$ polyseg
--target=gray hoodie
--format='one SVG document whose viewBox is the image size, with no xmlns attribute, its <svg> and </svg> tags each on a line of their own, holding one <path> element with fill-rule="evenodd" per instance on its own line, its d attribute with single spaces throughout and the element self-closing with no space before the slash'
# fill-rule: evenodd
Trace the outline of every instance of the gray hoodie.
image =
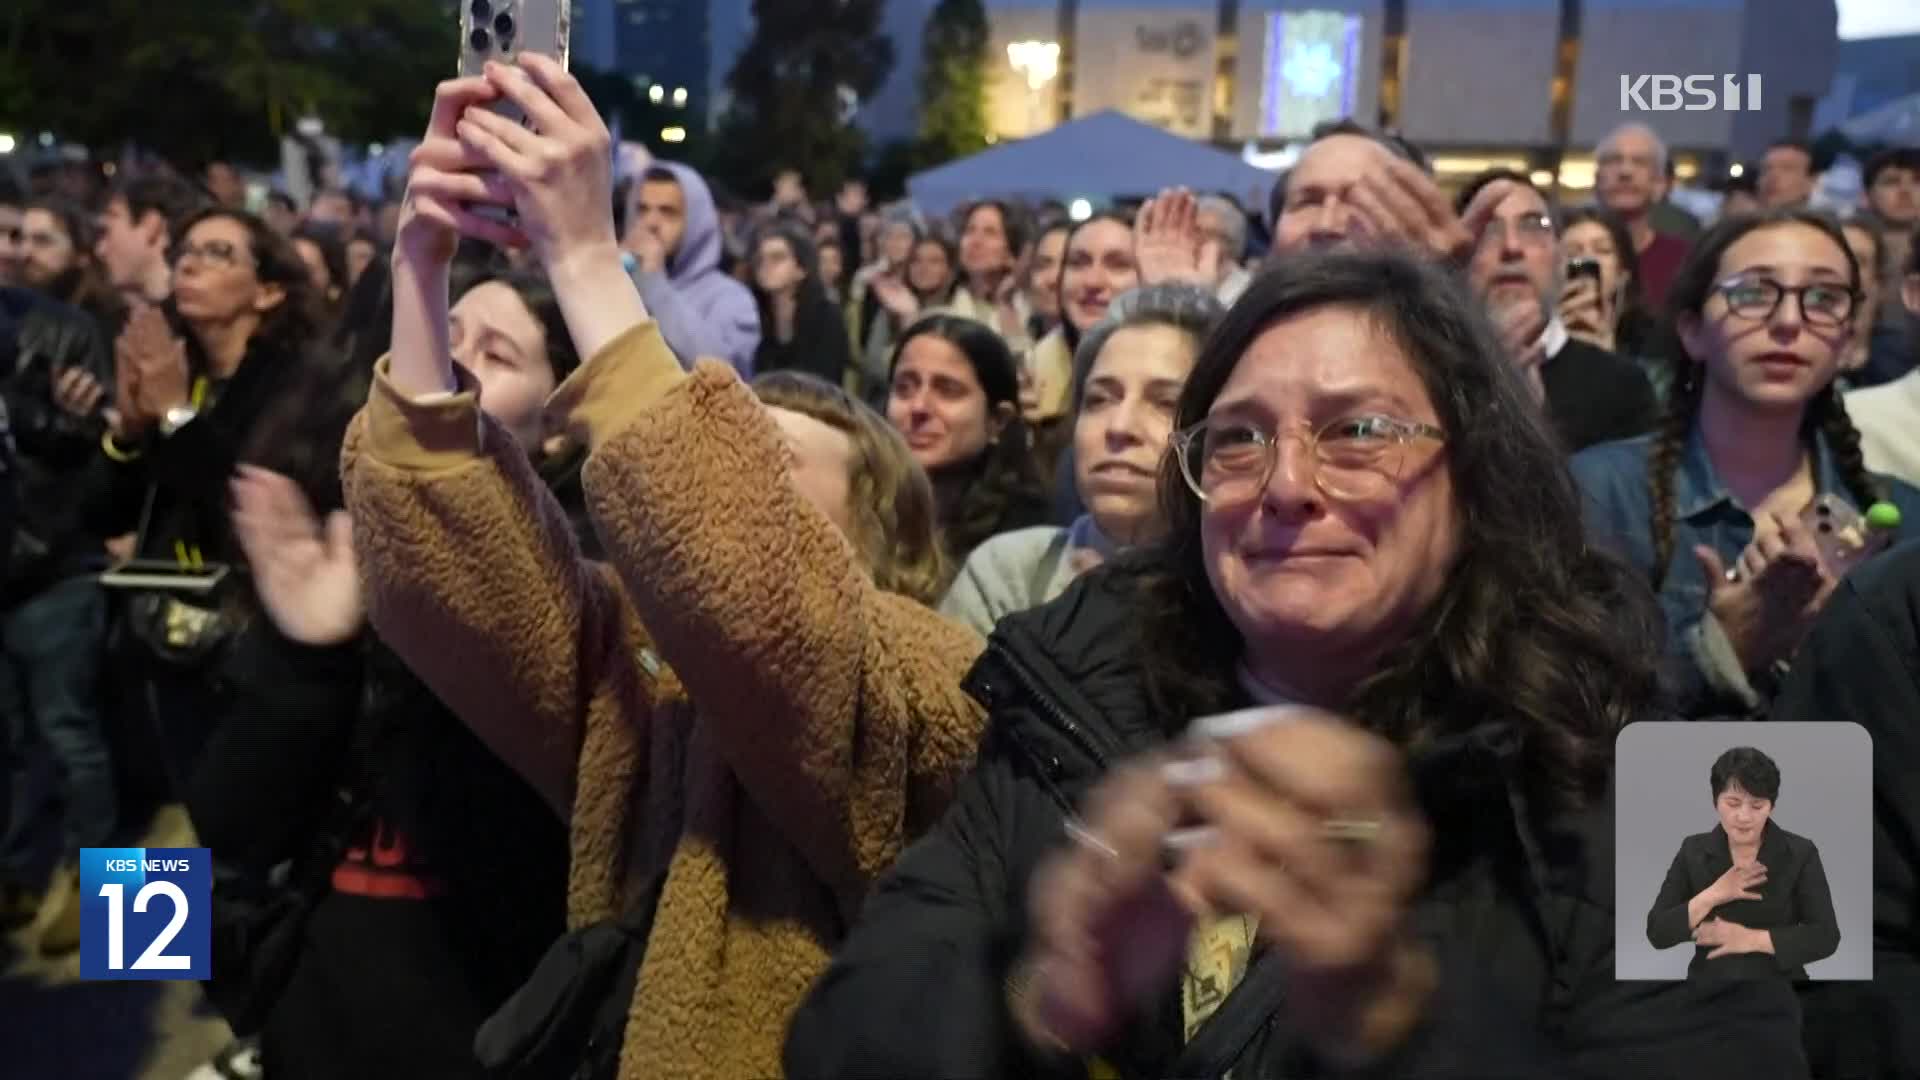
<svg viewBox="0 0 1920 1080">
<path fill-rule="evenodd" d="M 703 178 L 694 169 L 676 162 L 656 160 L 653 164 L 671 171 L 678 180 L 685 200 L 685 230 L 677 250 L 669 257 L 667 273 L 654 273 L 633 269 L 632 276 L 646 305 L 658 323 L 666 342 L 685 367 L 702 358 L 725 359 L 745 378 L 752 377 L 753 358 L 760 339 L 759 311 L 750 290 L 721 271 L 722 240 L 715 202 Z"/>
</svg>

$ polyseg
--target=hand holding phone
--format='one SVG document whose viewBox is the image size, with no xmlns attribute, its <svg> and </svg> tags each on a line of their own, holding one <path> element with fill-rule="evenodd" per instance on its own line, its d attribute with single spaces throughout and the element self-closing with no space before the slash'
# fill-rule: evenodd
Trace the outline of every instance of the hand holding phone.
<svg viewBox="0 0 1920 1080">
<path fill-rule="evenodd" d="M 461 0 L 461 54 L 459 72 L 462 77 L 483 77 L 488 63 L 518 63 L 521 53 L 533 51 L 552 58 L 565 70 L 569 59 L 571 3 L 567 0 Z M 531 125 L 530 117 L 521 105 L 501 95 L 482 106 L 514 124 Z M 512 224 L 513 210 L 480 204 L 472 209 L 480 216 L 503 224 Z"/>
</svg>

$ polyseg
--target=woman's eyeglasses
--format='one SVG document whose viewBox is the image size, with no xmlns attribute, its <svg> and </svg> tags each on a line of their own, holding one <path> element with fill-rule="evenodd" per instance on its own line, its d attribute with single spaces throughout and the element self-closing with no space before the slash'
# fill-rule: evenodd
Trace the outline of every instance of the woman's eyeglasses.
<svg viewBox="0 0 1920 1080">
<path fill-rule="evenodd" d="M 1860 295 L 1849 286 L 1831 282 L 1819 282 L 1790 287 L 1770 278 L 1735 278 L 1720 283 L 1714 289 L 1724 300 L 1730 312 L 1741 317 L 1763 322 L 1770 320 L 1788 295 L 1796 296 L 1802 318 L 1808 325 L 1834 328 L 1842 326 L 1850 319 Z"/>
<path fill-rule="evenodd" d="M 251 257 L 228 241 L 214 240 L 198 245 L 182 244 L 175 247 L 170 254 L 170 262 L 178 268 L 190 259 L 216 266 L 231 267 L 251 262 Z"/>
<path fill-rule="evenodd" d="M 1411 444 L 1417 440 L 1447 441 L 1444 431 L 1432 425 L 1381 415 L 1364 415 L 1339 419 L 1312 432 L 1273 434 L 1246 422 L 1206 420 L 1174 434 L 1170 441 L 1185 480 L 1199 498 L 1213 504 L 1233 504 L 1261 497 L 1278 464 L 1280 443 L 1289 438 L 1305 438 L 1316 487 L 1330 498 L 1352 501 L 1377 497 L 1398 482 Z"/>
</svg>

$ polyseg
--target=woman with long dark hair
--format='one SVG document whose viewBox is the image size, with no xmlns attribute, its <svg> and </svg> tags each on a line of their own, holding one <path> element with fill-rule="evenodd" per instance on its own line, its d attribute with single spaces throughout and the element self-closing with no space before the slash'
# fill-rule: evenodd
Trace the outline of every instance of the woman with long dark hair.
<svg viewBox="0 0 1920 1080">
<path fill-rule="evenodd" d="M 851 355 L 844 319 L 824 288 L 815 246 L 802 228 L 777 223 L 761 232 L 754 244 L 753 290 L 760 310 L 761 339 L 754 358 L 754 371 L 800 370 L 839 386 L 850 363 Z"/>
<path fill-rule="evenodd" d="M 960 566 L 980 543 L 999 533 L 1046 523 L 1047 507 L 1042 480 L 1030 451 L 1026 427 L 1019 413 L 1016 363 L 1003 338 L 986 325 L 961 316 L 934 314 L 910 326 L 893 354 L 887 416 L 934 483 L 944 548 L 954 567 Z"/>
<path fill-rule="evenodd" d="M 1189 283 L 1169 283 L 1136 289 L 1113 302 L 1106 317 L 1083 338 L 1076 361 L 1073 443 L 1074 486 L 1086 509 L 1067 526 L 1043 525 L 999 534 L 974 550 L 941 603 L 941 610 L 987 636 L 1001 617 L 1054 599 L 1080 574 L 1121 553 L 1157 540 L 1162 522 L 1154 485 L 1168 441 L 1180 390 L 1205 340 L 1225 312 L 1210 291 Z"/>
<path fill-rule="evenodd" d="M 1865 535 L 1848 540 L 1838 520 L 1831 545 L 1818 529 L 1840 499 L 1849 515 L 1876 513 L 1882 525 L 1920 521 L 1920 491 L 1866 469 L 1857 434 L 1833 385 L 1860 305 L 1860 271 L 1837 224 L 1823 214 L 1797 209 L 1726 219 L 1701 236 L 1668 293 L 1683 351 L 1670 358 L 1672 389 L 1657 433 L 1588 449 L 1572 460 L 1594 539 L 1619 550 L 1658 592 L 1667 627 L 1667 683 L 1688 717 L 1747 712 L 1762 706 L 1835 584 L 1865 546 Z"/>
<path fill-rule="evenodd" d="M 1068 235 L 1059 273 L 1059 324 L 1033 347 L 1025 368 L 1032 387 L 1023 416 L 1033 434 L 1034 455 L 1041 475 L 1052 478 L 1057 460 L 1070 441 L 1074 359 L 1082 336 L 1104 317 L 1112 300 L 1141 283 L 1131 218 L 1117 211 L 1102 211 L 1075 225 Z"/>
<path fill-rule="evenodd" d="M 1257 280 L 1209 341 L 1184 388 L 1162 487 L 1169 528 L 1165 544 L 1082 577 L 1057 602 L 1003 620 L 967 684 L 993 716 L 980 763 L 943 822 L 882 880 L 844 948 L 793 1024 L 785 1058 L 789 1076 L 886 1077 L 1329 1075 L 1537 1076 L 1764 1072 L 1805 1076 L 1789 987 L 1616 983 L 1613 973 L 1611 760 L 1620 725 L 1649 715 L 1655 689 L 1646 587 L 1586 542 L 1561 453 L 1474 302 L 1446 273 L 1399 255 L 1310 255 L 1287 260 Z"/>
</svg>

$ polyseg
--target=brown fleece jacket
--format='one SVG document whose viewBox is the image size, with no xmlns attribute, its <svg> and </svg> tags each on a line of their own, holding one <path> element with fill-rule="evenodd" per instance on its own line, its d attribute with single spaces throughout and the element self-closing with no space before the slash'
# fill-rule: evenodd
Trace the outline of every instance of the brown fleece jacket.
<svg viewBox="0 0 1920 1080">
<path fill-rule="evenodd" d="M 636 1080 L 775 1078 L 789 1018 L 845 933 L 869 885 L 942 810 L 974 756 L 985 715 L 959 686 L 982 643 L 921 604 L 878 590 L 839 531 L 790 482 L 787 446 L 764 408 L 728 368 L 708 362 L 684 374 L 651 323 L 642 323 L 605 348 L 558 390 L 550 406 L 592 453 L 583 472 L 588 504 L 612 566 L 582 560 L 565 516 L 508 433 L 480 413 L 470 376 L 455 395 L 410 401 L 387 381 L 385 363 L 344 450 L 347 492 L 375 627 L 460 717 L 572 820 L 569 913 L 574 927 L 617 916 L 662 866 L 666 878 L 629 1015 L 620 1075 Z"/>
</svg>

